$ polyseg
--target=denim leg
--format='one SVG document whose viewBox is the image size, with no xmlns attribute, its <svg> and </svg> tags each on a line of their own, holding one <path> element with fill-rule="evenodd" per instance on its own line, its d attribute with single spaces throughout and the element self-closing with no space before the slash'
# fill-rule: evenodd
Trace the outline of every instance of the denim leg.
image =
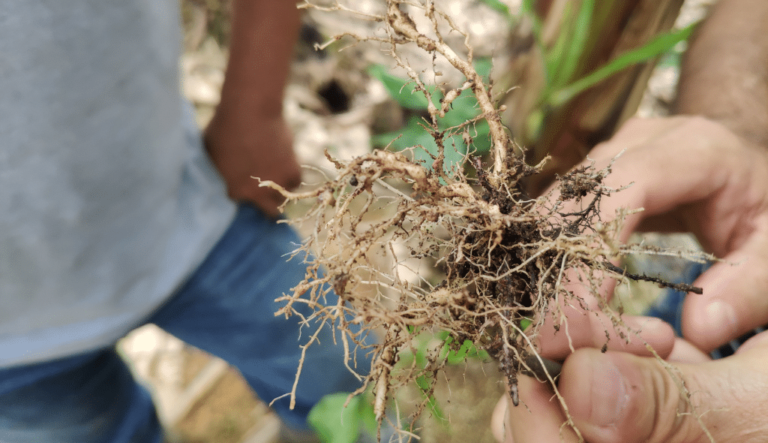
<svg viewBox="0 0 768 443">
<path fill-rule="evenodd" d="M 136 383 L 126 365 L 113 349 L 109 349 L 34 365 L 0 369 L 0 443 L 160 443 L 162 436 L 162 431 L 150 397 L 146 390 Z"/>
<path fill-rule="evenodd" d="M 684 300 L 687 294 L 683 292 L 670 289 L 666 289 L 661 295 L 655 304 L 649 308 L 645 315 L 657 317 L 671 324 L 674 328 L 677 335 L 682 336 L 682 312 Z M 746 333 L 739 337 L 711 351 L 709 355 L 714 359 L 719 359 L 733 355 L 740 346 L 751 337 L 768 329 L 768 325 L 764 325 Z M 684 272 L 682 277 L 673 283 L 684 283 L 693 284 L 695 280 L 709 268 L 711 264 L 706 264 L 690 263 Z"/>
<path fill-rule="evenodd" d="M 683 292 L 669 288 L 664 290 L 655 302 L 648 310 L 645 315 L 656 317 L 672 325 L 677 336 L 682 336 L 682 312 L 684 300 L 687 294 Z M 684 283 L 691 284 L 705 271 L 709 268 L 709 265 L 692 262 L 688 264 L 680 277 L 672 281 L 674 283 Z"/>
<path fill-rule="evenodd" d="M 243 205 L 228 230 L 203 263 L 175 296 L 149 320 L 182 340 L 221 358 L 238 368 L 258 396 L 267 403 L 291 391 L 300 356 L 299 346 L 309 339 L 313 328 L 305 328 L 300 332 L 297 318 L 274 317 L 280 306 L 275 299 L 285 293 L 291 293 L 291 288 L 303 279 L 306 268 L 299 257 L 288 261 L 288 255 L 301 241 L 290 227 L 270 220 L 254 207 Z M 334 345 L 331 329 L 326 326 L 319 337 L 320 343 L 309 346 L 298 387 L 295 410 L 289 410 L 289 398 L 278 399 L 272 406 L 285 423 L 296 429 L 307 429 L 306 417 L 311 407 L 325 395 L 334 392 L 355 390 L 360 384 L 344 366 L 342 345 Z M 335 305 L 337 298 L 332 293 L 327 302 Z"/>
<path fill-rule="evenodd" d="M 244 205 L 227 232 L 203 263 L 178 293 L 149 320 L 189 343 L 223 358 L 238 368 L 258 395 L 267 402 L 290 391 L 300 356 L 299 345 L 306 342 L 311 331 L 304 330 L 300 341 L 298 320 L 273 316 L 279 305 L 273 301 L 303 279 L 305 268 L 298 259 L 286 263 L 286 256 L 300 241 L 289 227 L 269 221 L 256 209 Z M 112 348 L 35 365 L 0 369 L 0 443 L 160 443 L 162 431 L 149 394 L 133 378 L 125 364 Z M 287 424 L 298 430 L 307 429 L 306 418 L 312 406 L 327 393 L 355 390 L 360 384 L 343 366 L 341 345 L 334 346 L 330 329 L 326 328 L 319 337 L 321 344 L 309 347 L 297 393 L 297 407 L 291 412 L 287 397 L 277 401 L 273 407 Z M 336 303 L 335 295 L 331 295 L 327 303 Z"/>
</svg>

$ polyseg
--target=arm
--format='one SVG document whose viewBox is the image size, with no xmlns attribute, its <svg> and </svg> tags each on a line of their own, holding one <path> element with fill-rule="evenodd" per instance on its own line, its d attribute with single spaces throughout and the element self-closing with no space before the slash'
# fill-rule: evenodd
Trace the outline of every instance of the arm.
<svg viewBox="0 0 768 443">
<path fill-rule="evenodd" d="M 677 105 L 677 118 L 629 121 L 613 139 L 595 148 L 590 157 L 605 164 L 625 148 L 630 151 L 617 162 L 609 181 L 617 187 L 636 182 L 630 189 L 617 194 L 603 204 L 603 212 L 609 220 L 617 207 L 644 208 L 644 213 L 626 219 L 623 240 L 636 230 L 693 232 L 707 251 L 741 266 L 718 263 L 694 284 L 705 289 L 704 296 L 687 297 L 683 323 L 685 336 L 706 352 L 768 321 L 768 299 L 759 288 L 768 286 L 768 242 L 768 185 L 764 179 L 768 138 L 768 34 L 760 28 L 768 19 L 768 2 L 760 0 L 721 0 L 699 28 L 683 63 Z M 564 333 L 542 339 L 543 352 L 552 358 L 563 359 L 568 353 L 568 344 Z"/>
<path fill-rule="evenodd" d="M 253 176 L 271 180 L 289 189 L 300 184 L 300 170 L 292 149 L 292 137 L 282 117 L 282 99 L 300 23 L 296 5 L 291 0 L 235 0 L 233 4 L 232 35 L 229 60 L 220 102 L 215 115 L 205 132 L 205 141 L 210 155 L 225 180 L 231 199 L 253 202 L 272 217 L 278 214 L 278 206 L 284 199 L 274 191 L 259 187 Z"/>
<path fill-rule="evenodd" d="M 741 138 L 743 144 L 760 155 L 768 151 L 768 35 L 763 27 L 768 19 L 768 2 L 757 0 L 723 0 L 714 6 L 709 18 L 701 27 L 687 54 L 682 67 L 677 107 L 678 114 L 700 115 L 723 125 Z M 764 190 L 744 184 L 741 188 L 730 186 L 723 188 L 721 198 L 708 200 L 720 205 L 717 224 L 708 226 L 693 219 L 697 214 L 689 211 L 687 225 L 701 239 L 704 247 L 740 265 L 735 267 L 720 262 L 699 279 L 699 283 L 710 289 L 705 297 L 687 297 L 683 315 L 684 334 L 702 349 L 709 350 L 743 333 L 768 322 L 768 301 L 760 288 L 768 284 L 768 257 L 765 252 L 768 223 L 765 214 Z M 738 219 L 746 215 L 748 223 Z M 750 174 L 751 169 L 744 169 L 743 174 Z M 728 314 L 714 315 L 719 310 Z M 754 177 L 756 183 L 760 177 Z"/>
<path fill-rule="evenodd" d="M 723 0 L 714 6 L 710 16 L 701 26 L 686 55 L 682 66 L 676 113 L 687 115 L 700 115 L 723 124 L 737 134 L 761 146 L 768 147 L 768 34 L 764 27 L 768 17 L 768 4 L 761 0 Z"/>
</svg>

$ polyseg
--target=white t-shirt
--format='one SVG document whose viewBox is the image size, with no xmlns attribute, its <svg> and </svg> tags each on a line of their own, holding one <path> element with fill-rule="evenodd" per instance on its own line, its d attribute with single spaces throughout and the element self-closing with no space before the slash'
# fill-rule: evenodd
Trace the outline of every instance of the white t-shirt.
<svg viewBox="0 0 768 443">
<path fill-rule="evenodd" d="M 178 60 L 181 38 L 177 0 L 27 0 L 0 2 L 0 367 L 31 363 L 69 355 L 112 344 L 163 303 L 206 256 L 234 216 L 234 204 L 227 199 L 223 183 L 205 155 L 194 121 L 179 92 Z"/>
</svg>

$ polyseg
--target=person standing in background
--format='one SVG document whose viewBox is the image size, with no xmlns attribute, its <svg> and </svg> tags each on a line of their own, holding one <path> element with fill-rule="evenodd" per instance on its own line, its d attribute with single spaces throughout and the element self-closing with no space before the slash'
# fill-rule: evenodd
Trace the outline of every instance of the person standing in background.
<svg viewBox="0 0 768 443">
<path fill-rule="evenodd" d="M 290 392 L 300 355 L 299 328 L 296 319 L 275 318 L 276 298 L 303 279 L 304 267 L 299 261 L 285 262 L 298 239 L 290 228 L 275 221 L 282 198 L 250 177 L 257 176 L 290 188 L 300 184 L 300 170 L 292 150 L 292 140 L 282 116 L 283 91 L 299 27 L 299 14 L 293 1 L 234 0 L 230 57 L 220 105 L 203 138 L 197 131 L 190 107 L 180 95 L 178 64 L 181 38 L 178 0 L 31 0 L 0 3 L 0 316 L 0 442 L 160 442 L 163 434 L 149 395 L 134 379 L 113 348 L 117 340 L 138 326 L 152 322 L 186 342 L 225 359 L 239 369 L 258 396 L 267 401 Z M 287 397 L 273 404 L 293 441 L 312 441 L 314 437 L 305 420 L 310 409 L 324 394 L 357 389 L 358 381 L 342 365 L 343 352 L 326 329 L 320 337 L 322 345 L 309 348 L 294 410 L 289 410 Z"/>
</svg>

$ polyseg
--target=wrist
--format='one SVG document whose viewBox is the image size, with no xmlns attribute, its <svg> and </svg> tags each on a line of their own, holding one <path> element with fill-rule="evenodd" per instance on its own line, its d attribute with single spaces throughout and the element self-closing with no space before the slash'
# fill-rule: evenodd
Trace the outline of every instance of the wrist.
<svg viewBox="0 0 768 443">
<path fill-rule="evenodd" d="M 207 135 L 213 133 L 220 133 L 224 136 L 230 135 L 236 137 L 236 134 L 244 132 L 251 133 L 257 128 L 265 128 L 274 127 L 277 125 L 284 125 L 281 104 L 267 103 L 231 103 L 223 102 L 217 108 L 205 131 Z"/>
<path fill-rule="evenodd" d="M 229 97 L 222 95 L 222 99 L 216 109 L 216 114 L 235 121 L 242 119 L 246 121 L 256 119 L 269 119 L 267 120 L 281 119 L 283 115 L 283 108 L 282 95 L 279 97 L 267 97 L 257 92 L 241 92 L 240 97 L 234 96 Z M 250 98 L 243 98 L 246 94 Z"/>
</svg>

